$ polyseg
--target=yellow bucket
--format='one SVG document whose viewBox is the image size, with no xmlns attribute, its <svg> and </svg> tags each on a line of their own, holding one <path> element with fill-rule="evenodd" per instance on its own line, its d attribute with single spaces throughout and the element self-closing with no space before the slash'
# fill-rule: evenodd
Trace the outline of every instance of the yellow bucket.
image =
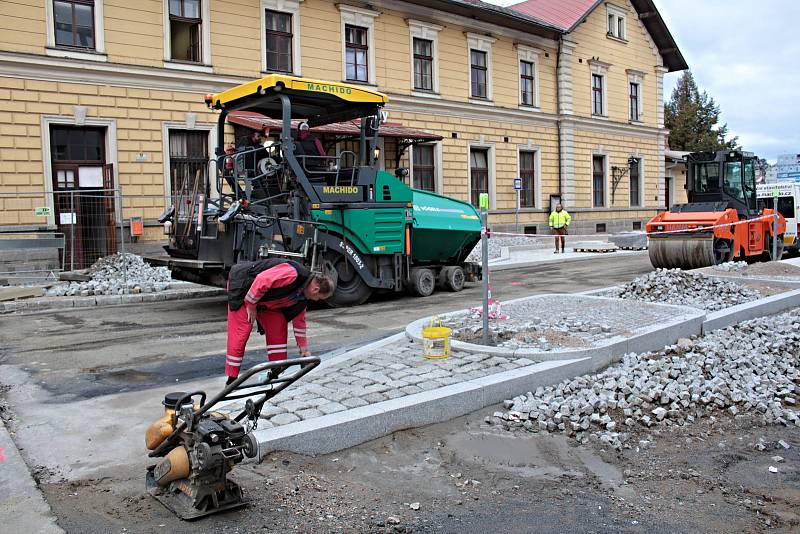
<svg viewBox="0 0 800 534">
<path fill-rule="evenodd" d="M 452 328 L 441 326 L 441 321 L 438 321 L 438 326 L 434 326 L 435 321 L 431 321 L 431 326 L 422 329 L 423 345 L 423 353 L 425 358 L 430 359 L 443 359 L 449 357 L 450 337 L 452 333 Z"/>
</svg>

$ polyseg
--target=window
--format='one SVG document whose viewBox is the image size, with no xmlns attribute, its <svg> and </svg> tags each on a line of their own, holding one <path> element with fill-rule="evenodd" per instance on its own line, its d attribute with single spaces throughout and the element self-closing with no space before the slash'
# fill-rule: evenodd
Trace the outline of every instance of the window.
<svg viewBox="0 0 800 534">
<path fill-rule="evenodd" d="M 629 193 L 630 207 L 641 206 L 641 192 L 640 169 L 640 160 L 636 158 L 631 158 L 629 166 L 629 178 L 630 180 Z"/>
<path fill-rule="evenodd" d="M 487 56 L 486 52 L 475 50 L 470 50 L 471 68 L 471 96 L 475 98 L 488 98 L 487 85 Z"/>
<path fill-rule="evenodd" d="M 345 29 L 346 57 L 346 80 L 368 82 L 368 56 L 369 52 L 368 41 L 368 32 L 367 28 L 359 27 L 346 24 Z"/>
<path fill-rule="evenodd" d="M 535 106 L 535 96 L 534 89 L 535 85 L 534 81 L 534 63 L 529 61 L 520 61 L 520 79 L 521 101 L 521 105 L 531 106 Z"/>
<path fill-rule="evenodd" d="M 727 193 L 736 199 L 744 203 L 746 202 L 742 179 L 742 166 L 741 162 L 730 161 L 725 163 L 724 188 Z"/>
<path fill-rule="evenodd" d="M 53 12 L 55 35 L 55 45 L 61 47 L 81 48 L 95 50 L 94 0 L 54 0 L 53 5 Z"/>
<path fill-rule="evenodd" d="M 625 11 L 610 5 L 608 7 L 608 30 L 607 35 L 618 39 L 625 40 L 626 38 L 625 15 Z"/>
<path fill-rule="evenodd" d="M 639 99 L 640 87 L 638 83 L 629 83 L 630 111 L 630 121 L 639 121 Z"/>
<path fill-rule="evenodd" d="M 488 157 L 488 149 L 482 149 L 474 148 L 470 150 L 470 195 L 471 203 L 478 208 L 479 204 L 479 197 L 481 193 L 488 193 L 489 180 Z"/>
<path fill-rule="evenodd" d="M 520 191 L 520 207 L 526 207 L 530 208 L 535 207 L 535 152 L 531 151 L 521 151 L 519 154 L 519 171 L 522 184 L 522 188 Z"/>
<path fill-rule="evenodd" d="M 427 144 L 422 144 L 413 146 L 413 188 L 431 191 L 435 191 L 435 145 Z"/>
<path fill-rule="evenodd" d="M 201 0 L 169 0 L 170 45 L 171 57 L 172 61 L 180 61 L 198 63 L 202 61 L 202 50 L 201 46 L 202 30 Z"/>
<path fill-rule="evenodd" d="M 292 15 L 269 10 L 265 10 L 266 46 L 266 71 L 293 73 L 293 67 L 292 63 L 293 51 L 292 45 L 293 35 Z"/>
<path fill-rule="evenodd" d="M 592 114 L 602 116 L 604 115 L 604 87 L 603 89 L 604 81 L 604 75 L 592 74 Z"/>
<path fill-rule="evenodd" d="M 592 203 L 593 207 L 604 207 L 605 203 L 605 184 L 606 180 L 605 173 L 605 156 L 599 156 L 595 155 L 593 158 L 593 186 Z"/>
<path fill-rule="evenodd" d="M 414 88 L 420 90 L 433 91 L 433 42 L 427 39 L 413 38 L 414 56 Z"/>
<path fill-rule="evenodd" d="M 467 46 L 468 54 L 467 58 L 470 68 L 470 97 L 483 101 L 491 101 L 493 96 L 491 75 L 492 73 L 492 46 L 495 41 L 493 38 L 483 35 L 471 33 L 467 33 Z"/>
<path fill-rule="evenodd" d="M 427 22 L 412 20 L 408 20 L 410 36 L 410 52 L 412 60 L 411 78 L 410 82 L 412 91 L 419 91 L 421 95 L 434 97 L 439 90 L 438 77 L 438 62 L 437 58 L 438 48 L 438 33 L 444 28 Z"/>
</svg>

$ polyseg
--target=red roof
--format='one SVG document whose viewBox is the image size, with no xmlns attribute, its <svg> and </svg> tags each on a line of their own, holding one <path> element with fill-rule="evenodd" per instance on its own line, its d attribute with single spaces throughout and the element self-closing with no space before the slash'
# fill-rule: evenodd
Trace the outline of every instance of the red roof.
<svg viewBox="0 0 800 534">
<path fill-rule="evenodd" d="M 524 14 L 541 20 L 545 22 L 566 30 L 573 28 L 593 7 L 599 3 L 598 0 L 528 0 L 523 2 L 509 6 L 512 9 Z"/>
<path fill-rule="evenodd" d="M 233 111 L 228 116 L 228 121 L 237 124 L 254 129 L 261 129 L 268 128 L 273 131 L 280 131 L 282 127 L 282 120 L 268 118 L 258 113 L 245 111 Z M 379 128 L 379 136 L 392 138 L 429 140 L 433 141 L 442 140 L 441 136 L 405 127 L 398 123 L 384 123 Z M 333 123 L 310 128 L 310 131 L 323 135 L 356 136 L 360 136 L 359 120 L 345 122 Z M 295 118 L 292 122 L 292 128 L 296 129 L 302 121 Z"/>
</svg>

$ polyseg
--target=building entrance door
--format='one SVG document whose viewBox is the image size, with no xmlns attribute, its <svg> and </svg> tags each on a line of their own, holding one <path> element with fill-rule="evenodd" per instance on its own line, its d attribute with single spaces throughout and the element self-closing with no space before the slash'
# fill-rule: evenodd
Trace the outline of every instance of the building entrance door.
<svg viewBox="0 0 800 534">
<path fill-rule="evenodd" d="M 51 130 L 51 149 L 55 219 L 58 231 L 64 233 L 66 245 L 61 259 L 65 269 L 71 270 L 87 268 L 102 257 L 116 252 L 117 245 L 113 167 L 105 160 L 105 128 L 53 126 Z"/>
</svg>

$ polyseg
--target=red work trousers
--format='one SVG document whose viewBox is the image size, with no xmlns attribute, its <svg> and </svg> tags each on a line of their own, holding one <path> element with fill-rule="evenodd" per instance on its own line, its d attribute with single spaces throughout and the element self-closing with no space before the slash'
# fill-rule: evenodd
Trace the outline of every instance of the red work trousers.
<svg viewBox="0 0 800 534">
<path fill-rule="evenodd" d="M 253 327 L 248 320 L 246 306 L 244 305 L 234 311 L 228 308 L 227 332 L 227 353 L 225 369 L 225 374 L 229 377 L 237 377 L 243 360 L 246 345 Z M 266 333 L 267 361 L 287 360 L 287 322 L 280 310 L 271 310 L 264 308 L 257 308 L 257 320 Z"/>
</svg>

